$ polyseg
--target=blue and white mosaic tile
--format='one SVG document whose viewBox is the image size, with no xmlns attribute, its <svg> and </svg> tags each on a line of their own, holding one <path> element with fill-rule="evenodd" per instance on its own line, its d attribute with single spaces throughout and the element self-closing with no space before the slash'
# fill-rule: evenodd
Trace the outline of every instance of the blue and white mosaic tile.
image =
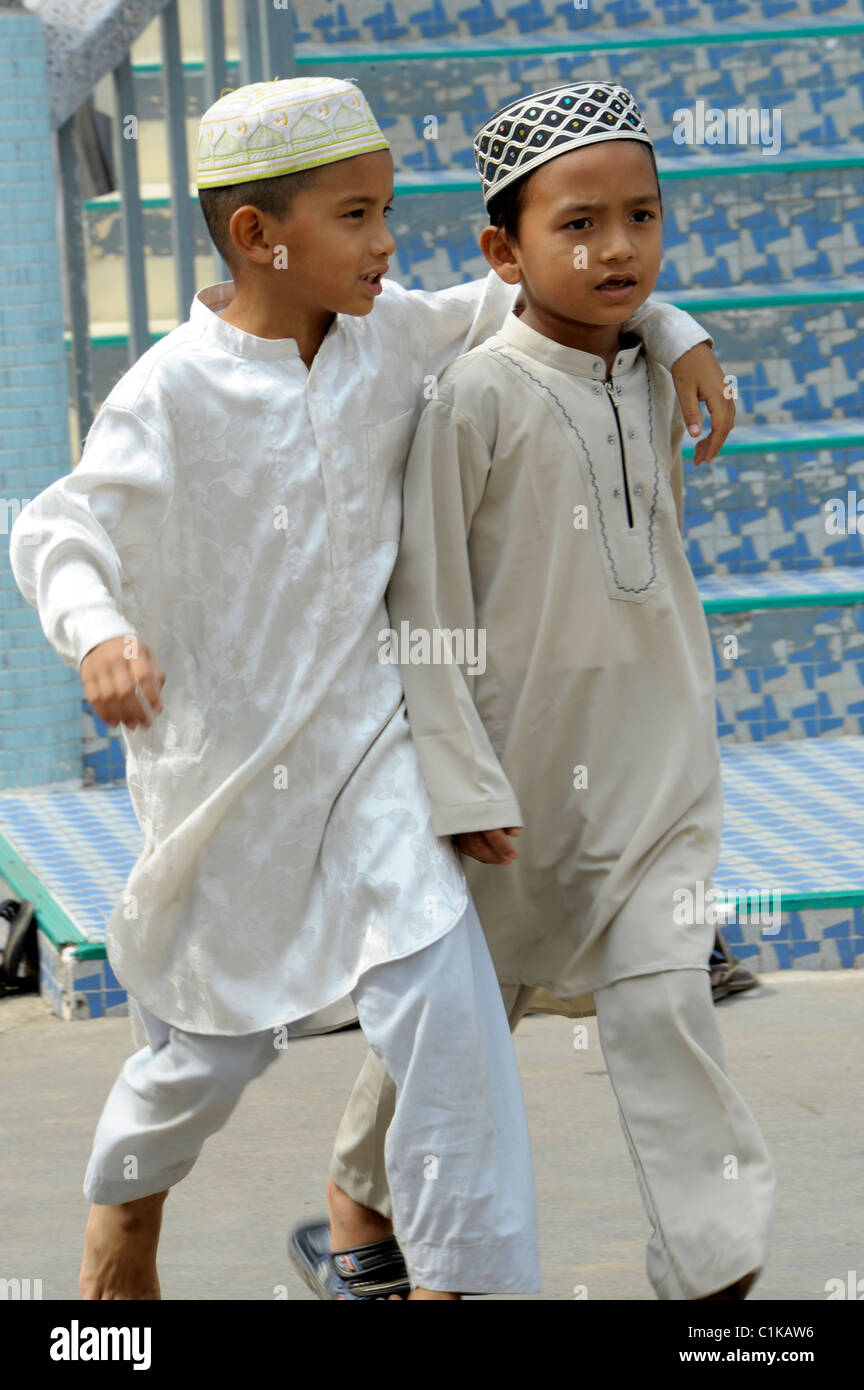
<svg viewBox="0 0 864 1390">
<path fill-rule="evenodd" d="M 753 921 L 732 921 L 723 929 L 736 954 L 766 970 L 797 968 L 850 968 L 864 960 L 864 920 L 861 906 L 819 906 L 818 895 L 831 894 L 853 899 L 864 892 L 864 867 L 861 856 L 860 786 L 864 783 L 864 736 L 721 748 L 725 802 L 722 851 L 713 883 L 725 895 L 748 893 L 818 896 L 815 905 L 783 910 L 780 921 L 767 932 Z M 140 848 L 140 833 L 125 786 L 88 787 L 67 790 L 0 795 L 0 830 L 89 942 L 104 942 L 106 919 L 119 897 Z M 63 1018 L 93 1017 L 124 1011 L 124 995 L 106 959 L 79 959 L 74 946 L 56 947 L 40 932 L 42 993 Z"/>
</svg>

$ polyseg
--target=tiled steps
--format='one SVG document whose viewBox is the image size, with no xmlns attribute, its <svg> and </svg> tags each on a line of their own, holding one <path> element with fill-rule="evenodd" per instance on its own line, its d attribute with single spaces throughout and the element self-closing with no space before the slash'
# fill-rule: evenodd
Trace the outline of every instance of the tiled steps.
<svg viewBox="0 0 864 1390">
<path fill-rule="evenodd" d="M 829 413 L 838 390 L 830 379 L 838 377 L 843 409 L 852 414 L 864 408 L 848 395 L 861 396 L 844 378 L 860 376 L 861 267 L 864 263 L 864 219 L 860 199 L 861 170 L 848 160 L 864 160 L 864 145 L 851 150 L 819 152 L 820 167 L 789 173 L 730 173 L 750 166 L 737 155 L 660 161 L 664 184 L 664 264 L 657 291 L 698 313 L 718 314 L 718 337 L 728 337 L 721 359 L 740 380 L 739 419 L 756 409 L 778 417 L 794 384 L 796 368 L 784 360 L 799 354 L 798 379 L 826 381 L 820 405 L 808 404 L 806 413 Z M 476 243 L 485 220 L 474 179 L 449 173 L 433 176 L 399 175 L 391 225 L 398 245 L 390 272 L 404 284 L 435 288 L 486 273 L 488 268 Z M 119 199 L 115 194 L 89 202 L 89 290 L 95 347 L 105 335 L 102 325 L 121 322 L 127 317 Z M 144 188 L 144 228 L 150 321 L 177 322 L 167 186 Z M 209 241 L 196 203 L 194 210 L 196 276 L 200 284 L 213 279 Z M 111 385 L 108 362 L 96 360 L 97 398 Z"/>
<path fill-rule="evenodd" d="M 783 152 L 768 156 L 754 148 L 677 146 L 668 134 L 657 145 L 665 195 L 663 294 L 691 297 L 688 308 L 736 316 L 718 321 L 718 356 L 739 380 L 739 420 L 767 420 L 864 411 L 858 306 L 864 293 L 856 276 L 864 259 L 864 228 L 860 206 L 861 112 L 850 99 L 864 46 L 864 18 L 855 7 L 830 5 L 815 17 L 809 6 L 732 6 L 616 6 L 602 16 L 563 5 L 449 7 L 413 11 L 353 3 L 328 11 L 298 8 L 298 72 L 340 71 L 360 81 L 394 147 L 400 196 L 391 222 L 399 245 L 391 272 L 405 284 L 434 288 L 486 272 L 476 243 L 483 216 L 469 143 L 474 127 L 515 90 L 550 85 L 602 61 L 604 74 L 633 85 L 650 127 L 668 130 L 674 110 L 703 99 L 720 108 L 783 106 Z M 136 45 L 136 96 L 151 320 L 161 325 L 176 322 L 161 65 Z M 118 345 L 117 324 L 126 316 L 118 197 L 113 195 L 88 203 L 93 341 Z M 202 66 L 187 45 L 185 66 L 190 167 L 204 94 Z M 208 237 L 196 209 L 196 279 L 212 279 Z M 113 364 L 97 353 L 97 398 L 110 383 Z M 185 6 L 184 35 L 195 44 L 195 14 Z M 426 113 L 436 116 L 435 139 L 427 139 Z M 229 84 L 242 81 L 236 62 L 228 69 Z"/>
<path fill-rule="evenodd" d="M 837 419 L 818 419 L 760 426 L 737 425 L 715 462 L 707 467 L 685 467 L 685 530 L 688 558 L 698 581 L 710 574 L 756 574 L 766 570 L 807 572 L 837 565 L 860 565 L 864 559 L 864 547 L 851 513 L 860 519 L 859 501 L 864 501 L 864 441 L 861 418 L 853 416 Z M 684 458 L 691 456 L 693 445 L 684 443 Z"/>
<path fill-rule="evenodd" d="M 698 43 L 722 42 L 732 33 L 735 42 L 765 41 L 761 35 L 794 37 L 804 28 L 861 24 L 859 0 L 787 0 L 779 7 L 775 0 L 703 0 L 690 5 L 678 0 L 653 0 L 649 3 L 622 2 L 579 9 L 569 0 L 525 0 L 521 4 L 503 0 L 479 0 L 474 5 L 460 0 L 432 0 L 414 5 L 407 0 L 358 0 L 322 5 L 322 0 L 294 0 L 294 39 L 301 53 L 353 52 L 364 45 L 387 51 L 405 46 L 410 51 L 460 43 L 468 48 L 527 43 L 620 42 L 633 39 L 644 45 L 655 34 L 680 33 L 682 25 L 699 34 Z M 200 0 L 178 0 L 184 56 L 200 55 L 203 47 Z M 134 61 L 157 63 L 161 53 L 156 25 L 149 27 L 133 46 Z M 226 43 L 230 53 L 237 50 L 237 17 L 235 5 L 224 5 Z"/>
<path fill-rule="evenodd" d="M 375 42 L 352 42 L 315 43 L 313 37 L 300 29 L 296 34 L 298 69 L 334 61 L 358 63 L 368 61 L 394 63 L 403 61 L 424 62 L 439 58 L 453 61 L 489 57 L 507 58 L 551 54 L 566 57 L 574 53 L 597 53 L 630 49 L 682 47 L 689 51 L 712 45 L 730 47 L 788 40 L 818 42 L 843 41 L 864 33 L 864 21 L 858 11 L 844 18 L 814 17 L 811 11 L 805 19 L 781 17 L 752 22 L 725 20 L 718 23 L 694 22 L 683 16 L 674 25 L 658 23 L 637 27 L 627 22 L 626 29 L 591 25 L 591 9 L 579 11 L 572 9 L 573 23 L 566 31 L 548 28 L 546 33 L 523 32 L 512 37 L 496 35 L 413 40 L 405 34 L 379 32 Z M 697 15 L 704 6 L 692 10 Z"/>
<path fill-rule="evenodd" d="M 837 602 L 826 597 L 780 611 L 756 605 L 735 609 L 725 601 L 706 616 L 714 654 L 717 731 L 721 746 L 739 746 L 778 740 L 797 741 L 864 734 L 864 606 L 859 602 Z"/>
<path fill-rule="evenodd" d="M 673 112 L 683 107 L 697 112 L 700 99 L 704 107 L 780 110 L 781 149 L 852 142 L 860 137 L 860 122 L 848 95 L 859 73 L 864 35 L 864 18 L 859 16 L 855 32 L 844 37 L 764 40 L 755 45 L 713 36 L 713 47 L 690 46 L 690 28 L 679 27 L 667 47 L 645 49 L 618 36 L 605 40 L 603 48 L 577 35 L 547 43 L 534 53 L 526 40 L 502 47 L 404 48 L 298 49 L 297 69 L 300 74 L 346 76 L 360 84 L 389 139 L 398 167 L 474 169 L 469 144 L 474 131 L 490 114 L 519 91 L 542 90 L 567 80 L 592 79 L 599 70 L 634 90 L 660 154 L 681 154 L 671 130 Z M 134 65 L 142 176 L 146 181 L 165 179 L 166 162 L 158 169 L 158 123 L 165 117 L 161 64 L 147 63 Z M 202 63 L 184 62 L 188 143 L 193 151 L 199 117 L 207 103 Z M 227 67 L 227 85 L 239 86 L 243 76 L 235 60 Z"/>
<path fill-rule="evenodd" d="M 738 906 L 738 919 L 722 925 L 735 954 L 758 970 L 851 968 L 864 961 L 864 870 L 860 842 L 860 790 L 864 776 L 864 737 L 722 747 L 725 807 L 722 852 L 713 887 Z M 0 794 L 0 875 L 16 897 L 35 901 L 39 926 L 43 996 L 61 1017 L 75 1019 L 125 1012 L 125 996 L 104 956 L 104 928 L 140 849 L 140 834 L 125 785 L 52 789 Z"/>
<path fill-rule="evenodd" d="M 633 41 L 665 45 L 667 34 L 680 34 L 681 26 L 700 34 L 704 42 L 722 41 L 730 33 L 736 42 L 759 41 L 760 33 L 774 35 L 785 28 L 791 37 L 805 27 L 861 23 L 856 0 L 819 4 L 817 0 L 791 0 L 781 8 L 771 0 L 719 0 L 715 3 L 686 4 L 679 0 L 652 0 L 652 4 L 622 3 L 577 9 L 575 5 L 536 0 L 514 5 L 486 0 L 474 5 L 435 3 L 412 12 L 402 1 L 377 5 L 373 13 L 356 14 L 367 6 L 350 2 L 322 15 L 320 4 L 298 2 L 295 6 L 298 20 L 295 37 L 302 50 L 319 45 L 322 51 L 352 51 L 369 43 L 386 51 L 389 44 L 419 49 L 435 43 L 459 43 L 468 48 L 529 41 L 556 43 L 583 37 L 589 43 Z"/>
<path fill-rule="evenodd" d="M 311 28 L 299 23 L 294 32 L 298 69 L 334 62 L 417 62 L 553 54 L 563 57 L 582 52 L 604 52 L 628 49 L 683 47 L 689 50 L 714 45 L 729 47 L 797 40 L 825 43 L 830 48 L 864 32 L 860 8 L 852 0 L 845 6 L 832 6 L 833 12 L 814 13 L 815 6 L 804 4 L 796 15 L 794 3 L 786 5 L 778 16 L 776 4 L 767 7 L 775 13 L 755 15 L 758 5 L 738 5 L 738 18 L 718 17 L 712 22 L 704 17 L 711 7 L 703 3 L 682 15 L 680 2 L 675 5 L 674 23 L 652 22 L 662 15 L 662 6 L 644 7 L 641 24 L 618 5 L 599 10 L 563 5 L 545 13 L 535 29 L 526 24 L 506 33 L 506 21 L 461 31 L 440 6 L 442 21 L 436 35 L 430 26 L 424 34 L 405 22 L 404 5 L 398 22 L 389 27 L 379 21 L 371 34 L 372 20 L 366 20 L 367 30 L 337 33 L 330 18 L 320 16 Z M 201 68 L 201 35 L 188 32 L 185 21 L 187 6 L 181 4 L 185 40 L 184 67 L 191 72 Z M 161 71 L 157 48 L 145 40 L 136 43 L 133 52 L 135 71 Z M 228 29 L 229 53 L 236 39 L 236 31 Z M 460 7 L 457 13 L 464 20 L 471 11 Z M 507 10 L 517 16 L 518 6 Z"/>
</svg>

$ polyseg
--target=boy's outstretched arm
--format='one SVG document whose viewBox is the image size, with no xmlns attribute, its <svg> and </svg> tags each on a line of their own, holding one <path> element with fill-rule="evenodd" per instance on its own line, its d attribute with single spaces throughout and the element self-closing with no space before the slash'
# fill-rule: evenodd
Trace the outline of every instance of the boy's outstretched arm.
<svg viewBox="0 0 864 1390">
<path fill-rule="evenodd" d="M 694 464 L 709 462 L 719 452 L 734 424 L 735 408 L 724 372 L 713 352 L 713 338 L 686 310 L 650 296 L 621 328 L 638 330 L 648 352 L 670 370 L 691 436 L 702 433 L 702 420 L 698 401 L 704 401 L 711 417 L 712 432 L 696 445 Z M 423 377 L 438 379 L 454 359 L 494 334 L 518 300 L 520 287 L 507 285 L 492 269 L 484 278 L 435 292 L 396 290 L 406 319 L 404 345 L 422 368 Z"/>
<path fill-rule="evenodd" d="M 686 311 L 650 296 L 631 317 L 621 325 L 622 330 L 634 329 L 643 339 L 646 351 L 670 370 L 689 434 L 694 437 L 701 433 L 702 423 L 699 401 L 705 401 L 710 415 L 712 428 L 710 434 L 696 444 L 694 464 L 713 461 L 734 425 L 735 406 L 726 376 L 713 351 L 713 339 Z"/>
<path fill-rule="evenodd" d="M 519 804 L 476 709 L 469 683 L 485 670 L 485 634 L 477 631 L 467 541 L 472 518 L 482 494 L 491 462 L 486 443 L 468 421 L 443 400 L 433 400 L 422 415 L 406 468 L 402 541 L 387 597 L 391 625 L 397 634 L 406 621 L 415 654 L 425 640 L 428 662 L 400 666 L 412 734 L 432 803 L 434 831 L 440 835 L 476 834 L 504 827 L 510 833 L 523 824 Z M 516 856 L 501 837 L 485 838 L 490 857 L 468 836 L 461 848 L 486 862 L 504 863 Z M 448 650 L 466 657 L 463 665 L 446 658 Z"/>
<path fill-rule="evenodd" d="M 173 489 L 173 464 L 169 450 L 159 435 L 129 410 L 105 405 L 90 431 L 82 459 L 73 471 L 55 481 L 22 509 L 10 533 L 10 563 L 18 586 L 28 603 L 37 610 L 45 635 L 65 664 L 80 672 L 87 696 L 98 714 L 109 722 L 148 723 L 146 713 L 135 693 L 136 682 L 154 710 L 160 707 L 159 691 L 165 677 L 123 611 L 123 587 L 145 566 L 166 516 Z"/>
</svg>

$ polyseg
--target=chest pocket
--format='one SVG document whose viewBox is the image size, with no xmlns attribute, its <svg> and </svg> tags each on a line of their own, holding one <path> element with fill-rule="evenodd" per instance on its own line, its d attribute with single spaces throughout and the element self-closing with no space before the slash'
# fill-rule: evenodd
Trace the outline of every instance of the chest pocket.
<svg viewBox="0 0 864 1390">
<path fill-rule="evenodd" d="M 416 412 L 413 408 L 381 424 L 367 428 L 367 455 L 370 534 L 374 540 L 399 542 L 401 532 L 403 475 L 415 428 Z"/>
</svg>

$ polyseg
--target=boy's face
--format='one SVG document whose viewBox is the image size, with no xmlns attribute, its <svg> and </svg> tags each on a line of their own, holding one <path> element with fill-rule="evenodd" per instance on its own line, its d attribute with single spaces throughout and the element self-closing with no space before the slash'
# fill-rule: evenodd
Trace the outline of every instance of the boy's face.
<svg viewBox="0 0 864 1390">
<path fill-rule="evenodd" d="M 240 208 L 232 220 L 232 234 L 237 230 L 246 242 L 246 253 L 269 277 L 268 291 L 299 309 L 364 316 L 371 311 L 395 244 L 385 219 L 393 200 L 393 161 L 389 150 L 380 150 L 342 160 L 316 170 L 313 187 L 297 192 L 285 217 L 280 219 L 252 208 Z"/>
<path fill-rule="evenodd" d="M 553 158 L 534 173 L 526 187 L 517 243 L 508 243 L 498 228 L 484 228 L 482 242 L 484 252 L 498 273 L 511 284 L 521 281 L 527 302 L 538 314 L 576 326 L 615 326 L 630 318 L 651 293 L 658 278 L 662 248 L 662 221 L 657 184 L 649 152 L 632 141 L 606 141 Z M 613 275 L 630 277 L 631 285 L 622 291 L 598 290 L 600 282 Z"/>
</svg>

